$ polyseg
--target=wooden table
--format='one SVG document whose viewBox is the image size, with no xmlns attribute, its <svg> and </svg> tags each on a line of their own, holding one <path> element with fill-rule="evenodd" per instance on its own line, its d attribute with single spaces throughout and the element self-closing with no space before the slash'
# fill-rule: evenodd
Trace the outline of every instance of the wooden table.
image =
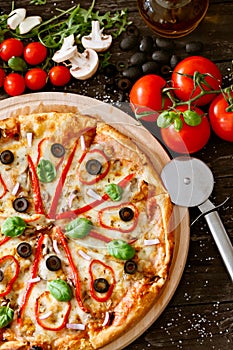
<svg viewBox="0 0 233 350">
<path fill-rule="evenodd" d="M 205 221 L 202 216 L 191 228 L 191 236 L 189 253 L 182 279 L 170 303 L 156 322 L 141 336 L 125 349 L 129 350 L 164 349 L 176 349 L 197 350 L 202 349 L 229 350 L 233 348 L 233 286 L 223 264 L 222 260 Z M 232 23 L 233 7 L 233 1 L 228 0 L 222 1 L 212 0 L 206 16 L 199 27 L 191 34 L 181 39 L 177 39 L 175 43 L 185 43 L 191 40 L 201 40 L 204 44 L 204 48 L 201 54 L 211 59 L 218 64 L 224 76 L 225 83 L 230 82 L 231 62 L 233 55 L 233 27 Z M 204 161 L 213 171 L 215 182 L 214 190 L 210 198 L 217 206 L 227 198 L 230 197 L 226 204 L 220 208 L 219 212 L 230 237 L 233 238 L 233 143 L 225 142 L 213 134 L 210 140 L 204 149 L 194 155 Z M 84 82 L 74 81 L 64 90 L 73 93 L 77 93 L 93 97 L 110 103 L 128 101 L 128 94 L 109 88 L 104 82 L 99 84 L 102 75 L 98 74 L 92 79 Z M 113 11 L 127 7 L 129 11 L 128 17 L 140 29 L 141 35 L 155 35 L 144 23 L 137 11 L 136 1 L 132 0 L 112 0 L 104 1 L 98 0 L 95 7 L 102 12 L 108 10 Z M 29 15 L 42 14 L 44 19 L 49 18 L 54 14 L 56 7 L 66 9 L 79 2 L 68 0 L 47 0 L 46 5 L 40 6 L 30 5 L 28 0 L 19 0 L 15 2 L 18 7 L 26 7 Z M 111 49 L 113 62 L 123 59 L 127 60 L 129 53 L 123 53 L 119 48 L 119 39 L 117 39 Z M 11 8 L 10 1 L 0 1 L 0 7 L 8 14 Z M 190 209 L 190 216 L 192 222 L 199 213 L 198 209 Z M 92 1 L 79 1 L 83 7 L 88 6 Z M 118 105 L 130 112 L 128 104 L 123 103 Z M 1 89 L 0 99 L 8 98 Z M 53 89 L 53 91 L 63 91 L 63 89 Z M 150 129 L 151 125 L 145 125 Z M 181 50 L 181 54 L 186 55 Z"/>
</svg>

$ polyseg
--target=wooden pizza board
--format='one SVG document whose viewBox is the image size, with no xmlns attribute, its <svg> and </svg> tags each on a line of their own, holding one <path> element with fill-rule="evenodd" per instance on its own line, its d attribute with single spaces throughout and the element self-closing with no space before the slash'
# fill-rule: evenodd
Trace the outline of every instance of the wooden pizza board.
<svg viewBox="0 0 233 350">
<path fill-rule="evenodd" d="M 88 97 L 75 94 L 51 92 L 41 92 L 10 98 L 0 101 L 0 119 L 4 119 L 10 117 L 20 114 L 24 115 L 31 113 L 55 111 L 60 112 L 78 112 L 94 116 L 99 116 L 107 123 L 112 125 L 127 136 L 131 137 L 138 146 L 149 158 L 153 164 L 157 172 L 160 173 L 163 167 L 170 159 L 160 143 L 137 121 L 116 107 Z M 188 209 L 175 206 L 174 209 L 175 244 L 173 257 L 168 281 L 167 281 L 154 305 L 146 315 L 132 328 L 116 340 L 106 346 L 102 347 L 101 350 L 121 350 L 132 342 L 148 329 L 156 320 L 167 306 L 173 295 L 180 281 L 186 262 L 189 246 L 190 234 Z"/>
</svg>

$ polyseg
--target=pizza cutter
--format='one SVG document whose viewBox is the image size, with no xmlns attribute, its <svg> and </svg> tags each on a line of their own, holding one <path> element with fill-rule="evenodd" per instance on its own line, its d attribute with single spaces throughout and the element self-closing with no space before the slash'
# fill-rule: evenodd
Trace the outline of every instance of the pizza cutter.
<svg viewBox="0 0 233 350">
<path fill-rule="evenodd" d="M 213 190 L 214 180 L 212 172 L 206 164 L 197 158 L 185 156 L 181 156 L 173 159 L 162 169 L 161 176 L 165 186 L 169 193 L 173 203 L 179 206 L 188 207 L 193 207 L 197 206 L 204 215 L 209 227 L 226 267 L 233 282 L 233 248 L 231 242 L 220 218 L 216 208 L 212 202 L 208 199 Z"/>
</svg>

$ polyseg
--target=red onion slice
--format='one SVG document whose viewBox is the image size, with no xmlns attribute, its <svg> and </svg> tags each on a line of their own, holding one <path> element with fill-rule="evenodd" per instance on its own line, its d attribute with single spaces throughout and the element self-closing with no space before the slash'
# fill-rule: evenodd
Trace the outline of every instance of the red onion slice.
<svg viewBox="0 0 233 350">
<path fill-rule="evenodd" d="M 85 330 L 85 326 L 84 324 L 72 323 L 67 323 L 66 326 L 66 328 L 76 330 Z"/>
</svg>

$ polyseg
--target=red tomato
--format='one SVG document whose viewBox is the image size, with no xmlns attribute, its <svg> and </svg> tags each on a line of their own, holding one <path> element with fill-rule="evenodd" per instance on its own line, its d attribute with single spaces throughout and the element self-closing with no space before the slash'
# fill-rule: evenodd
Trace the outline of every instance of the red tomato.
<svg viewBox="0 0 233 350">
<path fill-rule="evenodd" d="M 23 93 L 25 89 L 25 84 L 24 77 L 21 75 L 17 73 L 9 73 L 11 74 L 7 75 L 4 81 L 4 89 L 7 94 L 11 96 L 15 96 L 19 95 Z"/>
<path fill-rule="evenodd" d="M 32 42 L 27 45 L 24 50 L 24 58 L 27 63 L 31 65 L 35 65 L 39 64 L 43 62 L 47 56 L 47 50 L 45 46 L 39 42 Z"/>
<path fill-rule="evenodd" d="M 69 70 L 67 67 L 60 65 L 58 66 L 56 66 L 50 69 L 49 74 L 50 82 L 55 86 L 63 86 L 67 84 L 70 80 L 71 79 L 71 75 Z"/>
<path fill-rule="evenodd" d="M 200 124 L 195 126 L 190 126 L 184 122 L 183 115 L 181 118 L 183 125 L 182 129 L 178 133 L 174 128 L 173 124 L 166 128 L 161 128 L 161 135 L 164 142 L 170 149 L 178 153 L 188 154 L 189 153 L 193 153 L 198 151 L 204 147 L 208 141 L 210 136 L 210 126 L 207 117 L 202 115 L 205 113 L 198 108 L 192 108 L 192 110 L 196 112 L 202 116 L 202 120 Z M 175 108 L 182 112 L 186 111 L 188 106 L 179 106 Z"/>
<path fill-rule="evenodd" d="M 159 76 L 154 74 L 150 74 L 142 77 L 136 81 L 132 88 L 130 92 L 130 101 L 132 109 L 135 113 L 143 115 L 145 113 L 149 114 L 140 118 L 144 120 L 154 122 L 157 118 L 162 109 L 166 109 L 173 104 L 168 97 L 162 95 L 162 89 L 167 86 L 166 80 Z"/>
<path fill-rule="evenodd" d="M 229 107 L 229 105 L 225 99 L 223 94 L 221 94 L 215 98 L 212 102 L 209 109 L 209 116 L 211 125 L 214 132 L 221 138 L 227 141 L 229 141 L 233 142 L 233 108 L 230 112 L 226 111 L 227 107 Z M 233 99 L 233 92 L 231 92 L 231 95 Z"/>
<path fill-rule="evenodd" d="M 14 38 L 10 38 L 3 41 L 0 46 L 0 56 L 2 60 L 7 61 L 13 56 L 21 56 L 23 53 L 24 48 L 23 43 L 19 40 Z"/>
<path fill-rule="evenodd" d="M 214 90 L 219 90 L 221 86 L 222 80 L 222 76 L 220 71 L 216 64 L 210 60 L 206 58 L 199 56 L 190 56 L 179 62 L 175 68 L 173 72 L 171 80 L 174 88 L 174 92 L 180 100 L 187 101 L 196 96 L 200 93 L 201 89 L 197 86 L 195 89 L 194 85 L 193 76 L 196 71 L 202 74 L 208 74 L 205 78 L 205 82 Z M 204 105 L 209 103 L 216 95 L 214 94 L 206 94 L 195 101 L 194 104 L 198 106 Z M 211 88 L 201 83 L 202 88 L 207 91 Z"/>
<path fill-rule="evenodd" d="M 32 68 L 26 73 L 25 78 L 25 83 L 28 88 L 32 90 L 39 90 L 43 88 L 46 84 L 47 80 L 47 74 L 43 69 L 39 68 Z"/>
<path fill-rule="evenodd" d="M 4 83 L 5 73 L 5 72 L 1 67 L 0 70 L 0 87 L 2 87 Z"/>
</svg>

